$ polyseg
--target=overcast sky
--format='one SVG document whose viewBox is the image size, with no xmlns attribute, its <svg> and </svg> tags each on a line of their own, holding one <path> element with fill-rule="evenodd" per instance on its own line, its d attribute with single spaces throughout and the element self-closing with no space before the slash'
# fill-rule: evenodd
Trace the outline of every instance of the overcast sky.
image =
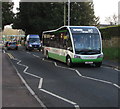
<svg viewBox="0 0 120 109">
<path fill-rule="evenodd" d="M 118 17 L 118 3 L 120 0 L 93 0 L 94 6 L 95 15 L 100 17 L 100 23 L 103 24 L 108 22 L 105 21 L 106 17 L 110 17 L 114 14 L 116 14 Z M 12 0 L 16 3 L 15 4 L 14 12 L 16 12 L 16 9 L 15 8 L 19 6 L 19 3 L 17 3 L 21 0 Z"/>
<path fill-rule="evenodd" d="M 101 24 L 102 23 L 107 23 L 105 21 L 106 17 L 109 17 L 110 15 L 110 17 L 115 14 L 116 15 L 118 16 L 118 3 L 120 0 L 93 0 L 94 6 L 95 15 L 100 17 Z"/>
</svg>

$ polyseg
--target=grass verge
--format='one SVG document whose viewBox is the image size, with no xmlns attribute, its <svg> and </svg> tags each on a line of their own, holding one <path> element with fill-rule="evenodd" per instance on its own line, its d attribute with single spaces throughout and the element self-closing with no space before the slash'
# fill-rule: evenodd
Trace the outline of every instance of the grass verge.
<svg viewBox="0 0 120 109">
<path fill-rule="evenodd" d="M 117 61 L 119 61 L 120 63 L 120 48 L 116 47 L 111 47 L 113 48 L 108 47 L 110 48 L 103 48 L 104 58 L 105 59 L 109 60 L 108 59 L 110 60 Z"/>
</svg>

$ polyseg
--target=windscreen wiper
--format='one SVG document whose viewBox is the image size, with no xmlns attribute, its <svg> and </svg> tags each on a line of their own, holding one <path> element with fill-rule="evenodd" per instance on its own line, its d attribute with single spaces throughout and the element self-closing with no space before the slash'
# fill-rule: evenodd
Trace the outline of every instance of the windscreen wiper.
<svg viewBox="0 0 120 109">
<path fill-rule="evenodd" d="M 92 49 L 84 49 L 80 50 L 76 50 L 76 53 L 85 54 L 93 54 L 100 53 L 100 50 Z"/>
</svg>

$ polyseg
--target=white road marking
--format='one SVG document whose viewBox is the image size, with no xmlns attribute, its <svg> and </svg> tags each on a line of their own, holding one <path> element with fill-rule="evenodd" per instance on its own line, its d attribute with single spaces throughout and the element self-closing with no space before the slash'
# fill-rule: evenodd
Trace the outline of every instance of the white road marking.
<svg viewBox="0 0 120 109">
<path fill-rule="evenodd" d="M 3 52 L 4 53 L 6 53 L 4 49 Z"/>
<path fill-rule="evenodd" d="M 80 109 L 79 105 L 74 105 L 75 109 Z"/>
<path fill-rule="evenodd" d="M 29 67 L 28 66 L 24 66 L 26 67 L 23 72 L 26 73 L 26 72 Z M 19 65 L 20 65 L 20 64 L 19 63 Z"/>
<path fill-rule="evenodd" d="M 40 105 L 46 109 L 47 109 L 45 105 L 43 103 L 38 97 L 28 84 L 26 82 L 20 74 L 20 72 L 19 74 L 17 70 L 17 73 L 20 78 L 25 85 L 29 91 L 36 99 L 40 104 Z"/>
<path fill-rule="evenodd" d="M 78 75 L 82 77 L 82 75 L 78 70 L 74 70 L 76 71 Z"/>
<path fill-rule="evenodd" d="M 112 69 L 116 71 L 120 72 L 119 68 L 117 67 L 115 68 L 113 67 L 101 66 L 103 68 Z"/>
<path fill-rule="evenodd" d="M 30 52 L 26 52 L 26 53 L 31 54 Z"/>
<path fill-rule="evenodd" d="M 56 64 L 58 63 L 54 62 L 55 66 L 58 67 L 65 69 L 68 69 L 74 71 L 80 76 L 82 76 L 82 75 L 78 70 L 71 68 L 63 67 Z"/>
<path fill-rule="evenodd" d="M 22 66 L 26 67 L 23 72 L 24 73 L 37 78 L 40 79 L 42 78 L 38 76 L 27 72 L 27 71 L 29 67 L 23 64 L 20 64 L 21 60 L 19 60 L 15 58 L 16 59 L 13 59 L 18 61 L 17 64 Z"/>
<path fill-rule="evenodd" d="M 14 59 L 14 57 L 9 53 L 5 53 L 11 58 L 9 59 Z"/>
<path fill-rule="evenodd" d="M 24 73 L 29 75 L 40 79 L 38 87 L 38 89 L 45 92 L 46 94 L 47 92 L 43 89 L 42 88 L 43 80 L 44 79 L 38 76 L 27 72 L 27 71 L 29 67 L 23 64 L 19 64 L 21 63 L 21 60 L 14 58 L 16 59 L 13 59 L 18 61 L 17 64 L 22 66 L 26 67 L 23 72 L 24 72 Z M 59 96 L 55 96 L 55 97 L 59 98 L 58 97 L 62 99 L 62 100 L 72 104 L 72 106 L 73 104 L 76 109 L 80 109 L 78 105 L 75 103 L 71 101 Z M 29 87 L 25 86 L 29 89 L 27 90 L 30 90 L 31 94 L 35 96 L 34 97 L 38 100 L 36 101 L 41 102 L 41 100 L 36 96 L 38 95 L 35 95 L 33 90 Z M 44 106 L 42 106 L 46 108 L 44 109 L 48 109 Z M 51 95 L 51 93 L 48 93 L 49 94 Z M 54 96 L 55 94 L 52 93 Z M 25 80 L 24 79 L 24 81 L 25 81 Z M 76 108 L 76 106 L 77 106 L 77 107 Z"/>
<path fill-rule="evenodd" d="M 55 62 L 53 62 L 56 67 L 59 67 L 65 69 L 73 70 L 73 69 L 61 66 L 57 65 L 57 63 Z"/>
<path fill-rule="evenodd" d="M 53 63 L 52 61 L 44 60 L 46 59 L 42 58 L 42 61 Z"/>
<path fill-rule="evenodd" d="M 38 88 L 41 89 L 42 87 L 43 82 L 43 78 L 41 78 L 39 82 L 39 84 Z"/>
<path fill-rule="evenodd" d="M 113 69 L 120 72 L 120 70 L 117 68 L 115 68 Z"/>
<path fill-rule="evenodd" d="M 30 93 L 31 93 L 41 106 L 45 109 L 47 109 L 47 108 L 43 103 L 38 97 L 35 93 L 27 83 L 25 80 L 18 71 L 16 67 L 15 67 L 11 61 L 10 61 L 12 64 L 17 73 L 17 74 L 20 78 L 21 80 L 27 88 Z M 14 60 L 19 60 L 15 58 Z M 18 61 L 21 62 L 21 60 Z M 22 64 L 21 63 L 21 65 L 22 65 Z"/>
<path fill-rule="evenodd" d="M 75 106 L 79 107 L 75 102 L 71 101 L 60 96 L 46 90 L 42 89 L 39 89 L 42 91 L 48 94 L 60 99 L 73 105 L 74 105 L 75 108 Z"/>
<path fill-rule="evenodd" d="M 113 84 L 114 86 L 120 89 L 120 86 L 116 85 L 118 84 Z"/>
<path fill-rule="evenodd" d="M 35 55 L 35 57 L 39 58 L 39 56 L 33 54 L 34 57 Z"/>
<path fill-rule="evenodd" d="M 80 107 L 74 102 L 59 96 L 46 90 L 42 89 L 43 80 L 44 79 L 40 77 L 27 72 L 27 70 L 29 67 L 25 65 L 19 63 L 22 61 L 20 59 L 18 63 L 17 61 L 17 64 L 22 66 L 26 67 L 23 72 L 26 74 L 27 74 L 40 79 L 38 87 L 39 89 L 40 90 L 48 94 L 60 99 L 69 103 L 73 105 L 75 105 L 73 106 L 77 109 L 80 109 Z M 114 86 L 118 88 L 120 88 L 120 86 L 118 86 L 118 85 L 108 81 L 98 79 L 85 76 L 82 76 L 80 72 L 78 70 L 70 68 L 62 67 L 63 66 L 58 66 L 56 62 L 54 62 L 54 65 L 57 67 L 64 68 L 65 69 L 74 70 L 80 77 L 88 79 L 97 81 L 109 84 Z M 48 61 L 43 58 L 42 60 L 45 61 L 50 62 L 52 61 Z M 34 94 L 32 91 L 30 92 Z M 35 54 L 34 56 L 36 56 Z M 18 60 L 17 58 L 16 60 Z"/>
<path fill-rule="evenodd" d="M 116 87 L 116 88 L 120 88 L 120 86 L 109 81 L 107 81 L 103 80 L 90 77 L 82 75 L 78 70 L 71 68 L 63 67 L 56 64 L 58 63 L 54 62 L 53 62 L 56 67 L 60 67 L 60 68 L 72 70 L 76 72 L 80 77 L 92 80 L 104 83 L 112 85 Z M 48 62 L 49 62 L 49 61 L 48 60 Z M 52 61 L 51 60 L 51 62 L 52 62 Z"/>
<path fill-rule="evenodd" d="M 85 76 L 81 76 L 84 78 L 85 78 L 97 81 L 109 84 L 113 85 L 112 84 L 112 82 L 107 81 L 94 78 Z"/>
</svg>

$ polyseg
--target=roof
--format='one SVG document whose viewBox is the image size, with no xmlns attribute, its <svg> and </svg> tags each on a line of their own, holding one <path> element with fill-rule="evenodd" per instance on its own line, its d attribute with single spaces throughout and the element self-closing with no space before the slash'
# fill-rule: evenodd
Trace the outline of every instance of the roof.
<svg viewBox="0 0 120 109">
<path fill-rule="evenodd" d="M 66 27 L 67 28 L 72 28 L 76 27 L 87 28 L 97 28 L 94 26 L 63 26 L 59 28 L 54 30 L 45 31 L 42 33 L 53 32 L 58 31 L 58 30 Z"/>
</svg>

